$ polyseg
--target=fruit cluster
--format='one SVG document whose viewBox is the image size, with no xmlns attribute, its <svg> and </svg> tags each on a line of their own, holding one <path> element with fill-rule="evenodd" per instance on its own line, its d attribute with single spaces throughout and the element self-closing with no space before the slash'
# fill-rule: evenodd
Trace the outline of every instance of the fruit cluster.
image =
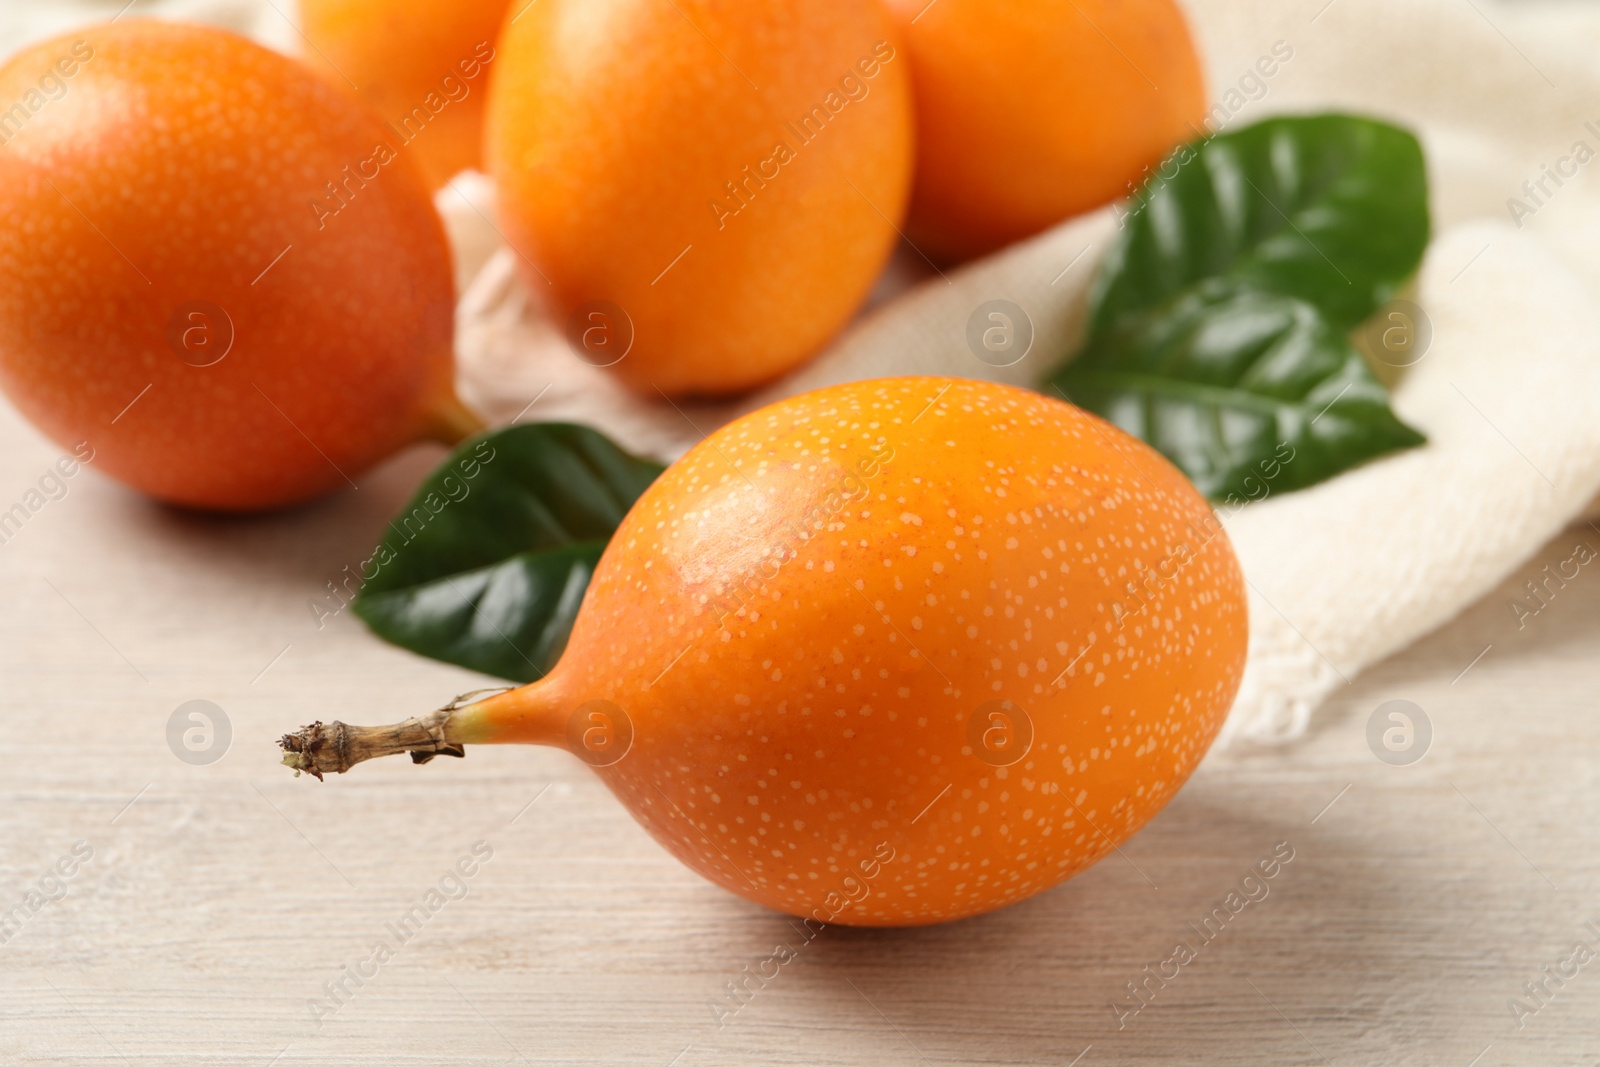
<svg viewBox="0 0 1600 1067">
<path fill-rule="evenodd" d="M 1100 858 L 1151 818 L 1186 780 L 1220 727 L 1242 672 L 1247 628 L 1239 565 L 1200 493 L 1162 455 L 1090 414 L 1038 393 L 966 380 L 911 377 L 852 383 L 790 399 L 725 426 L 665 472 L 580 427 L 522 426 L 490 433 L 455 399 L 451 254 L 431 196 L 462 168 L 483 167 L 494 181 L 500 227 L 538 301 L 580 351 L 647 396 L 727 395 L 777 378 L 817 351 L 861 305 L 897 243 L 938 265 L 986 253 L 1110 200 L 1199 129 L 1204 106 L 1197 57 L 1173 0 L 796 0 L 623 3 L 619 0 L 301 0 L 308 64 L 213 29 L 127 18 L 25 49 L 0 68 L 0 99 L 22 99 L 0 167 L 0 387 L 51 438 L 90 446 L 96 468 L 168 503 L 235 512 L 281 507 L 337 489 L 398 449 L 426 437 L 459 446 L 353 581 L 355 610 L 384 636 L 531 684 L 384 728 L 316 724 L 283 739 L 287 764 L 320 777 L 381 754 L 460 755 L 472 743 L 558 744 L 586 761 L 665 848 L 732 893 L 821 922 L 909 925 L 981 913 L 1047 888 Z M 28 102 L 65 53 L 79 64 L 46 109 Z M 477 660 L 461 628 L 498 634 L 514 656 Z M 1119 331 L 1141 325 L 1141 293 L 1116 287 Z"/>
<path fill-rule="evenodd" d="M 613 372 L 647 395 L 728 394 L 775 378 L 813 354 L 860 306 L 901 234 L 938 262 L 983 253 L 1110 199 L 1197 127 L 1203 106 L 1197 58 L 1173 0 L 1085 0 L 1067 12 L 1036 0 L 793 0 L 641 4 L 554 0 L 508 8 L 507 0 L 302 0 L 305 66 L 219 30 L 125 18 L 24 49 L 0 68 L 0 100 L 18 101 L 0 120 L 0 386 L 36 425 L 62 444 L 91 440 L 102 471 L 165 501 L 208 509 L 255 510 L 297 503 L 350 483 L 371 465 L 418 438 L 457 440 L 480 426 L 453 396 L 450 255 L 428 194 L 464 167 L 487 167 L 499 194 L 499 226 L 520 257 L 530 288 L 582 347 L 596 337 Z"/>
</svg>

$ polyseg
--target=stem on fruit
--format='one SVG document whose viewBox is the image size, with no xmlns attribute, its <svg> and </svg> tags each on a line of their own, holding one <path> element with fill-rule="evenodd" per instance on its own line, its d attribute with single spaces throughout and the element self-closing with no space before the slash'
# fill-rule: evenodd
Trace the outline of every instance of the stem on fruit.
<svg viewBox="0 0 1600 1067">
<path fill-rule="evenodd" d="M 423 436 L 452 447 L 488 428 L 488 423 L 465 405 L 453 391 L 449 391 L 429 413 L 423 432 Z"/>
<path fill-rule="evenodd" d="M 414 763 L 425 763 L 439 755 L 463 757 L 466 743 L 559 743 L 564 735 L 561 723 L 549 719 L 555 708 L 539 685 L 516 688 L 481 690 L 463 695 L 444 708 L 391 725 L 375 727 L 352 726 L 343 722 L 315 723 L 280 738 L 284 765 L 322 780 L 326 773 L 342 774 L 358 763 L 381 757 L 409 753 Z"/>
<path fill-rule="evenodd" d="M 414 762 L 423 764 L 437 755 L 465 756 L 464 747 L 452 739 L 451 710 L 441 710 L 392 725 L 380 727 L 358 727 L 336 721 L 331 723 L 316 722 L 282 738 L 279 743 L 285 751 L 283 763 L 299 772 L 310 773 L 321 781 L 325 773 L 343 773 L 359 762 L 409 751 Z"/>
</svg>

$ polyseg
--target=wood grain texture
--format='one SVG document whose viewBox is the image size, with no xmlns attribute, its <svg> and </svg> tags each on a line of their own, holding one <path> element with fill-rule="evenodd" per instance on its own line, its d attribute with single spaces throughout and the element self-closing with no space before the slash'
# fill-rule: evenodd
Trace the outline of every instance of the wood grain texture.
<svg viewBox="0 0 1600 1067">
<path fill-rule="evenodd" d="M 0 756 L 0 917 L 83 840 L 94 856 L 0 947 L 0 1063 L 276 1065 L 727 1064 L 1070 1064 L 1423 1064 L 1592 1064 L 1600 1055 L 1600 963 L 1582 971 L 1518 1029 L 1507 1003 L 1600 921 L 1600 738 L 1600 570 L 1588 567 L 1521 630 L 1506 601 L 1526 578 L 1600 532 L 1580 526 L 1459 621 L 1348 686 L 1293 749 L 1213 753 L 1171 806 L 1121 851 L 1062 887 L 999 913 L 939 928 L 867 932 L 830 927 L 806 942 L 790 923 L 700 881 L 659 849 L 576 760 L 551 750 L 480 748 L 421 767 L 390 760 L 320 785 L 277 767 L 276 736 L 316 717 L 380 723 L 433 707 L 484 680 L 380 644 L 346 611 L 319 630 L 307 603 L 363 555 L 433 455 L 419 451 L 317 506 L 262 520 L 217 520 L 160 509 L 85 471 L 0 548 L 0 677 L 6 744 Z M 1122 1029 L 1110 1005 L 1197 925 L 1281 841 L 1295 858 Z M 481 840 L 494 851 L 464 886 L 332 1013 L 318 1021 L 307 1004 L 353 966 Z M 1364 739 L 1371 711 L 1397 697 L 1420 704 L 1435 727 L 1431 751 L 1410 768 L 1379 763 Z M 233 726 L 231 748 L 209 767 L 181 763 L 165 739 L 172 711 L 192 698 L 220 704 Z M 0 411 L 0 511 L 22 498 L 59 453 Z M 711 1004 L 783 943 L 796 953 L 738 1013 L 720 1021 Z"/>
</svg>

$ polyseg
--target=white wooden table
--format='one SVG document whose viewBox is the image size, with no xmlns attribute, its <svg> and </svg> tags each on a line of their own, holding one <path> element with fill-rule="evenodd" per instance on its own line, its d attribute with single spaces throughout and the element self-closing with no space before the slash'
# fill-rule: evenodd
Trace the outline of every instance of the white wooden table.
<svg viewBox="0 0 1600 1067">
<path fill-rule="evenodd" d="M 432 455 L 416 452 L 361 480 L 361 488 L 292 514 L 248 521 L 196 517 L 156 507 L 85 471 L 0 549 L 0 716 L 0 923 L 0 1064 L 306 1065 L 731 1064 L 1098 1064 L 1593 1064 L 1600 1056 L 1600 962 L 1581 970 L 1518 1028 L 1508 1004 L 1583 939 L 1600 946 L 1585 920 L 1600 922 L 1600 573 L 1587 569 L 1520 632 L 1504 589 L 1448 628 L 1357 681 L 1319 716 L 1309 741 L 1288 750 L 1214 753 L 1171 806 L 1117 855 L 1062 887 L 1000 913 L 936 929 L 864 932 L 832 927 L 804 944 L 790 923 L 703 883 L 660 850 L 577 761 L 554 750 L 482 748 L 420 768 L 388 760 L 322 785 L 277 766 L 276 736 L 318 716 L 378 723 L 433 706 L 483 680 L 380 644 L 347 611 L 319 630 L 306 602 L 367 550 Z M 1296 855 L 1269 887 L 1120 1029 L 1111 1005 L 1181 940 L 1281 841 Z M 1382 764 L 1365 741 L 1369 713 L 1390 698 L 1415 701 L 1435 727 L 1430 752 L 1412 767 Z M 231 747 L 210 766 L 181 762 L 167 744 L 168 717 L 192 699 L 215 701 L 232 725 Z M 0 408 L 0 510 L 23 498 L 59 453 Z M 371 964 L 373 946 L 481 840 L 493 852 L 386 962 Z M 723 1027 L 710 1004 L 782 942 L 799 953 Z M 1585 527 L 1552 543 L 1537 563 L 1566 558 L 1577 539 L 1600 540 Z M 94 852 L 67 880 L 49 880 L 81 840 Z M 41 882 L 56 901 L 26 904 Z"/>
</svg>

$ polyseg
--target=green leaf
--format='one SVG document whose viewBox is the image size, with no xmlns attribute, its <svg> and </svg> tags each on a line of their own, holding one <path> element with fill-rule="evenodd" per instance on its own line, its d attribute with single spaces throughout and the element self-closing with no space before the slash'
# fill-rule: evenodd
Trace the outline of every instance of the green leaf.
<svg viewBox="0 0 1600 1067">
<path fill-rule="evenodd" d="M 1179 148 L 1134 197 L 1119 240 L 1108 253 L 1090 295 L 1090 340 L 1098 339 L 1128 317 L 1143 313 L 1210 279 L 1224 279 L 1236 290 L 1265 291 L 1296 297 L 1318 308 L 1336 329 L 1349 330 L 1373 313 L 1418 266 L 1430 233 L 1425 166 L 1420 145 L 1411 133 L 1381 122 L 1339 114 L 1273 118 Z"/>
<path fill-rule="evenodd" d="M 1067 397 L 1155 447 L 1175 463 L 1210 499 L 1252 499 L 1309 486 L 1377 455 L 1422 443 L 1424 437 L 1398 420 L 1387 406 L 1387 394 L 1357 350 L 1310 305 L 1278 294 L 1222 291 L 1187 293 L 1161 312 L 1131 323 L 1060 371 L 1052 383 Z"/>
<path fill-rule="evenodd" d="M 1430 231 L 1422 150 L 1410 133 L 1372 120 L 1331 114 L 1269 120 L 1180 148 L 1137 194 L 1091 288 L 1087 336 L 1079 355 L 1047 383 L 1057 392 L 1150 443 L 1170 459 L 1210 498 L 1251 497 L 1303 488 L 1382 454 L 1422 443 L 1425 438 L 1392 415 L 1384 388 L 1348 340 L 1348 333 L 1386 301 L 1419 264 Z"/>
<path fill-rule="evenodd" d="M 491 431 L 463 443 L 426 479 L 403 510 L 390 522 L 389 533 L 363 572 L 365 582 L 353 607 L 378 635 L 413 652 L 518 682 L 532 681 L 552 668 L 563 650 L 590 577 L 610 537 L 632 504 L 663 470 L 659 464 L 630 455 L 593 429 L 569 424 L 532 424 Z"/>
</svg>

